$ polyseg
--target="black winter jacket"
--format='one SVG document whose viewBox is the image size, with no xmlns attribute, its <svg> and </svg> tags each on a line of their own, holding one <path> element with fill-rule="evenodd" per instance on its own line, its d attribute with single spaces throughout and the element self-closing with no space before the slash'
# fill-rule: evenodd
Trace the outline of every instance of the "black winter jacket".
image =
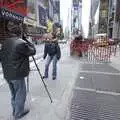
<svg viewBox="0 0 120 120">
<path fill-rule="evenodd" d="M 52 57 L 56 55 L 57 55 L 57 57 L 58 61 L 61 57 L 61 51 L 58 43 L 56 42 L 47 42 L 45 43 L 44 54 L 44 60 L 48 54 L 50 56 Z"/>
<path fill-rule="evenodd" d="M 24 41 L 25 40 L 15 37 L 13 37 L 8 40 L 7 40 L 3 43 L 2 48 L 0 52 L 0 58 L 2 65 L 4 75 L 5 79 L 9 81 L 10 80 L 17 80 L 21 78 L 26 77 L 29 73 L 30 69 L 29 64 L 29 56 L 35 55 L 36 51 L 33 45 Z"/>
</svg>

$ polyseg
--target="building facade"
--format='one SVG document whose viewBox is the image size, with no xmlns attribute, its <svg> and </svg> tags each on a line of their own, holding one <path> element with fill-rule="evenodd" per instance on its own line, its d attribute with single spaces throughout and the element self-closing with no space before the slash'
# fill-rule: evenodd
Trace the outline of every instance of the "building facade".
<svg viewBox="0 0 120 120">
<path fill-rule="evenodd" d="M 91 7 L 90 16 L 89 29 L 89 37 L 91 38 L 95 37 L 94 36 L 98 31 L 98 22 L 99 22 L 97 18 L 98 17 L 100 16 L 96 15 L 100 13 L 98 13 L 99 9 L 99 5 L 100 1 L 98 0 L 91 0 Z"/>
<path fill-rule="evenodd" d="M 46 21 L 47 17 L 46 19 L 47 14 L 46 10 L 47 6 L 47 0 L 27 0 L 27 15 L 24 19 L 24 24 L 26 24 L 28 29 L 28 33 L 33 36 L 40 36 L 45 33 L 47 28 L 46 25 Z"/>
<path fill-rule="evenodd" d="M 82 24 L 81 26 L 82 22 L 81 24 L 82 18 L 82 0 L 73 0 L 72 3 L 71 16 L 71 32 L 74 34 L 78 33 L 77 34 L 81 33 Z"/>
<path fill-rule="evenodd" d="M 53 0 L 53 5 L 54 3 L 53 8 L 54 19 L 54 23 L 59 22 L 60 24 L 60 0 Z"/>
<path fill-rule="evenodd" d="M 108 16 L 109 4 L 109 0 L 101 0 L 100 3 L 100 8 L 99 21 L 98 33 L 101 33 L 99 34 L 104 33 L 108 33 Z"/>
<path fill-rule="evenodd" d="M 113 27 L 113 31 L 112 34 L 113 32 L 112 38 L 116 40 L 119 40 L 120 42 L 120 0 L 115 0 L 115 4 L 114 2 L 115 6 L 115 11 L 114 20 Z"/>
<path fill-rule="evenodd" d="M 115 40 L 119 40 L 120 38 L 120 0 L 99 0 L 101 1 L 97 0 L 92 0 L 91 8 L 91 12 L 90 27 L 90 32 L 89 32 L 92 36 L 93 38 L 96 34 L 101 33 L 107 33 L 107 35 L 108 37 L 113 39 Z M 95 23 L 96 12 L 98 12 L 99 10 L 99 14 L 97 23 Z"/>
</svg>

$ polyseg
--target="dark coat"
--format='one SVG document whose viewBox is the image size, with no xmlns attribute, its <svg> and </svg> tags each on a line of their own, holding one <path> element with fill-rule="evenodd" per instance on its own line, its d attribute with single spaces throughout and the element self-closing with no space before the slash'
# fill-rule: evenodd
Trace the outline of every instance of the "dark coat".
<svg viewBox="0 0 120 120">
<path fill-rule="evenodd" d="M 61 58 L 61 52 L 59 44 L 56 42 L 47 42 L 46 44 L 45 42 L 44 55 L 44 60 L 48 54 L 50 56 L 52 57 L 56 55 L 58 60 Z"/>
<path fill-rule="evenodd" d="M 29 56 L 35 55 L 36 51 L 33 45 L 29 43 L 28 43 L 21 39 L 16 37 L 13 37 L 8 40 L 7 40 L 3 43 L 2 48 L 0 52 L 0 58 L 2 65 L 4 75 L 5 79 L 9 81 L 10 80 L 17 80 L 21 78 L 26 77 L 29 73 L 30 69 L 29 64 Z"/>
</svg>

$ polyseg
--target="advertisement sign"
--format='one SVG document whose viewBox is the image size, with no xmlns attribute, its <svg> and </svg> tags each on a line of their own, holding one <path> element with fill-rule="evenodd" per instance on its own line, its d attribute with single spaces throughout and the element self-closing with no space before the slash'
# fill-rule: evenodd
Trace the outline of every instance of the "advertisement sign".
<svg viewBox="0 0 120 120">
<path fill-rule="evenodd" d="M 47 12 L 46 14 L 46 9 L 39 5 L 38 8 L 39 6 L 39 24 L 43 26 L 46 26 L 46 22 L 47 24 L 46 20 L 46 16 Z"/>
<path fill-rule="evenodd" d="M 50 33 L 52 32 L 52 27 L 53 25 L 51 21 L 49 20 L 48 19 L 47 28 L 47 32 Z"/>
<path fill-rule="evenodd" d="M 78 11 L 79 7 L 79 4 L 73 4 L 74 11 Z"/>
<path fill-rule="evenodd" d="M 52 19 L 53 21 L 53 15 L 54 17 L 53 10 L 53 2 L 52 4 L 51 0 L 49 0 L 49 5 L 48 14 L 48 18 Z"/>
<path fill-rule="evenodd" d="M 60 14 L 60 1 L 55 1 L 54 4 L 54 10 L 53 8 L 54 14 Z"/>
<path fill-rule="evenodd" d="M 15 14 L 13 13 L 18 14 L 22 16 L 26 16 L 27 12 L 27 5 L 26 0 L 0 0 L 0 8 L 3 8 L 7 10 L 9 12 L 7 13 L 8 15 L 10 11 L 10 13 Z"/>
<path fill-rule="evenodd" d="M 120 19 L 120 0 L 117 0 L 117 2 L 116 6 L 117 4 L 116 9 L 116 21 L 119 21 Z"/>
<path fill-rule="evenodd" d="M 108 3 L 108 1 L 101 1 L 100 8 L 99 22 L 99 26 L 98 33 L 107 33 L 107 29 L 108 25 L 107 22 L 108 24 L 108 9 L 107 11 L 108 7 L 107 9 Z"/>
<path fill-rule="evenodd" d="M 36 0 L 27 0 L 27 17 L 31 18 L 32 19 L 36 19 L 36 15 L 37 17 L 36 12 Z"/>
<path fill-rule="evenodd" d="M 30 19 L 27 17 L 24 18 L 24 23 L 32 26 L 36 26 L 37 24 L 36 20 Z"/>
<path fill-rule="evenodd" d="M 20 21 L 23 21 L 24 19 L 24 17 L 10 11 L 6 9 L 1 8 L 3 9 L 1 9 L 0 7 L 0 17 L 2 17 L 8 19 Z"/>
</svg>

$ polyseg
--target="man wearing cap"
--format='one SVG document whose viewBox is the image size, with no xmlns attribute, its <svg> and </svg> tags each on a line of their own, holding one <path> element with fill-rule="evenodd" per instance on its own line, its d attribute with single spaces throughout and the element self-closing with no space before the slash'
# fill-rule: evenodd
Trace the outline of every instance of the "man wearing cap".
<svg viewBox="0 0 120 120">
<path fill-rule="evenodd" d="M 28 43 L 21 38 L 22 37 L 21 34 L 22 30 L 20 25 L 16 23 L 16 24 L 12 22 L 8 21 L 10 22 L 6 22 L 5 27 L 6 27 L 7 37 L 6 35 L 4 42 L 3 40 L 2 48 L 0 52 L 0 58 L 2 65 L 4 77 L 6 80 L 9 86 L 11 93 L 12 98 L 11 100 L 13 111 L 13 115 L 15 119 L 16 120 L 21 118 L 27 114 L 28 112 L 29 114 L 29 110 L 24 107 L 26 99 L 26 90 L 25 77 L 28 76 L 30 70 L 29 63 L 29 56 L 30 56 L 34 55 L 36 51 L 33 45 L 29 43 Z"/>
</svg>

